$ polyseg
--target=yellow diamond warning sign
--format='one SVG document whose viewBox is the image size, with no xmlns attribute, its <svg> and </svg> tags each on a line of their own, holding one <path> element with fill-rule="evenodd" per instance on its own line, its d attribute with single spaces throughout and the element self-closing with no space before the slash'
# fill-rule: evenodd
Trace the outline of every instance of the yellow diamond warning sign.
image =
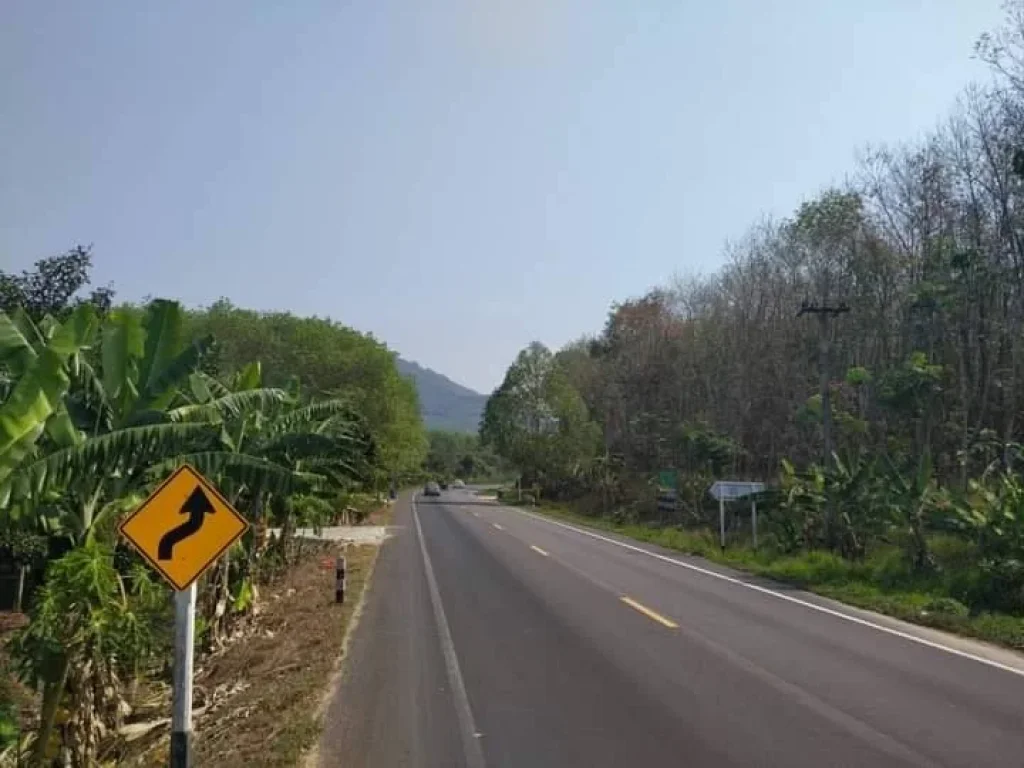
<svg viewBox="0 0 1024 768">
<path fill-rule="evenodd" d="M 177 590 L 185 590 L 248 530 L 248 523 L 212 485 L 189 465 L 183 465 L 156 489 L 144 503 L 121 524 L 120 532 L 159 573 Z"/>
</svg>

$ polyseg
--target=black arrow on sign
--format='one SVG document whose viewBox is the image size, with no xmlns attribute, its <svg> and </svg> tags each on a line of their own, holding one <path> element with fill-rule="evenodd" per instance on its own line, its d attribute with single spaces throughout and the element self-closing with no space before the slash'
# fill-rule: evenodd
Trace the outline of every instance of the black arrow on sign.
<svg viewBox="0 0 1024 768">
<path fill-rule="evenodd" d="M 189 515 L 189 519 L 166 533 L 160 540 L 158 546 L 158 560 L 168 560 L 172 559 L 173 546 L 198 532 L 201 528 L 207 514 L 212 514 L 216 511 L 201 488 L 197 486 L 185 502 L 180 511 Z"/>
</svg>

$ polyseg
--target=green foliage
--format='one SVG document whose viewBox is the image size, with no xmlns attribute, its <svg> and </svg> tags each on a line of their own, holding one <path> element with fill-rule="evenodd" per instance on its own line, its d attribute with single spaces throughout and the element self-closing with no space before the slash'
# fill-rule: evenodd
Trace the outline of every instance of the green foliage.
<svg viewBox="0 0 1024 768">
<path fill-rule="evenodd" d="M 892 408 L 915 417 L 919 417 L 928 406 L 931 398 L 940 394 L 945 373 L 943 366 L 930 364 L 926 354 L 915 350 L 902 366 L 887 372 L 881 383 L 880 396 L 881 402 Z"/>
<path fill-rule="evenodd" d="M 716 432 L 705 424 L 682 423 L 678 430 L 678 443 L 684 465 L 691 471 L 709 472 L 713 475 L 719 475 L 735 462 L 742 453 L 742 448 L 728 436 Z"/>
<path fill-rule="evenodd" d="M 112 723 L 121 680 L 139 673 L 169 642 L 168 595 L 135 556 L 115 550 L 117 522 L 175 467 L 188 462 L 209 478 L 259 526 L 319 526 L 330 520 L 355 490 L 374 487 L 397 470 L 419 467 L 426 445 L 412 383 L 396 374 L 393 355 L 375 341 L 328 322 L 284 317 L 284 327 L 300 333 L 269 350 L 283 353 L 280 364 L 301 357 L 286 377 L 265 370 L 261 362 L 210 358 L 236 348 L 230 334 L 219 347 L 207 333 L 173 301 L 156 300 L 141 308 L 122 306 L 106 314 L 98 331 L 94 308 L 84 304 L 59 321 L 46 316 L 36 322 L 18 308 L 0 316 L 0 553 L 27 568 L 41 568 L 54 537 L 66 553 L 46 568 L 44 584 L 35 595 L 29 627 L 16 639 L 15 656 L 23 679 L 43 687 L 43 707 L 36 759 L 49 749 L 58 710 L 72 713 L 59 737 L 81 765 L 95 758 L 102 722 Z M 257 579 L 274 572 L 260 561 L 273 555 L 254 534 L 224 557 L 203 587 L 201 625 L 205 641 L 216 646 L 230 621 L 253 610 L 258 599 Z M 231 309 L 226 320 L 243 319 L 264 336 L 266 317 Z M 336 397 L 325 398 L 320 373 Z"/>
<path fill-rule="evenodd" d="M 434 477 L 449 479 L 459 478 L 465 481 L 493 478 L 501 472 L 501 460 L 490 450 L 481 444 L 477 435 L 439 430 L 433 430 L 428 433 L 429 441 L 429 450 L 423 465 L 425 472 Z"/>
<path fill-rule="evenodd" d="M 62 705 L 73 714 L 65 727 L 65 742 L 78 764 L 88 764 L 95 753 L 96 714 L 107 716 L 117 705 L 117 680 L 135 673 L 139 666 L 166 648 L 157 629 L 168 610 L 165 588 L 161 592 L 151 586 L 147 570 L 136 570 L 130 583 L 115 569 L 113 549 L 90 541 L 49 564 L 46 581 L 33 606 L 30 624 L 16 635 L 11 645 L 12 655 L 22 678 L 43 687 L 42 727 L 36 742 L 35 760 L 40 761 L 47 750 L 57 710 Z"/>
<path fill-rule="evenodd" d="M 62 416 L 63 399 L 72 382 L 66 366 L 73 357 L 90 342 L 95 326 L 95 314 L 90 306 L 82 306 L 66 322 L 60 326 L 38 351 L 28 352 L 24 338 L 16 334 L 7 315 L 0 312 L 0 341 L 7 351 L 16 346 L 19 351 L 13 356 L 7 353 L 7 366 L 17 376 L 8 396 L 0 406 L 0 510 L 6 505 L 12 490 L 12 475 L 31 454 L 52 416 Z"/>
<path fill-rule="evenodd" d="M 112 288 L 106 287 L 95 289 L 84 299 L 75 299 L 76 295 L 90 283 L 92 256 L 89 248 L 78 246 L 63 254 L 42 259 L 36 262 L 32 271 L 24 271 L 17 275 L 0 271 L 0 311 L 9 313 L 18 308 L 23 308 L 33 320 L 39 321 L 48 315 L 60 320 L 83 303 L 88 303 L 102 313 L 109 308 L 113 294 Z"/>
<path fill-rule="evenodd" d="M 855 366 L 848 369 L 845 379 L 849 385 L 858 387 L 870 384 L 873 378 L 871 372 L 862 366 Z"/>
<path fill-rule="evenodd" d="M 110 672 L 127 673 L 159 648 L 158 641 L 145 617 L 150 613 L 162 611 L 167 592 L 154 593 L 146 570 L 138 570 L 133 575 L 133 583 L 127 584 L 114 567 L 113 551 L 108 545 L 90 543 L 72 550 L 49 566 L 45 585 L 41 589 L 31 613 L 32 621 L 17 637 L 13 645 L 15 657 L 26 679 L 50 683 L 58 681 L 62 661 L 83 665 L 91 661 Z"/>
<path fill-rule="evenodd" d="M 415 384 L 398 372 L 394 353 L 372 338 L 327 319 L 298 317 L 289 313 L 260 313 L 234 307 L 228 300 L 220 300 L 206 310 L 188 313 L 186 337 L 197 338 L 211 335 L 217 339 L 215 366 L 225 377 L 241 371 L 253 360 L 260 360 L 265 369 L 264 387 L 288 389 L 296 377 L 303 390 L 311 396 L 341 398 L 359 414 L 374 437 L 381 480 L 390 474 L 417 469 L 427 454 L 427 440 L 420 415 Z"/>
<path fill-rule="evenodd" d="M 39 564 L 45 559 L 48 549 L 46 537 L 31 531 L 9 527 L 0 529 L 0 558 L 19 567 L 31 567 Z"/>
<path fill-rule="evenodd" d="M 340 508 L 339 497 L 329 498 L 306 494 L 295 494 L 288 498 L 288 504 L 297 526 L 318 529 L 332 524 L 333 518 Z"/>
<path fill-rule="evenodd" d="M 989 608 L 1014 613 L 1024 613 L 1024 486 L 1015 474 L 1003 472 L 993 477 L 970 482 L 970 491 L 959 510 L 959 525 L 976 541 L 979 558 L 980 577 L 969 589 L 971 601 Z"/>
<path fill-rule="evenodd" d="M 515 363 L 510 367 L 502 384 L 487 402 L 480 432 L 481 442 L 520 469 L 527 482 L 542 482 L 559 496 L 583 481 L 598 454 L 601 429 L 590 417 L 585 403 L 554 356 L 542 344 L 534 343 L 520 353 Z"/>
</svg>

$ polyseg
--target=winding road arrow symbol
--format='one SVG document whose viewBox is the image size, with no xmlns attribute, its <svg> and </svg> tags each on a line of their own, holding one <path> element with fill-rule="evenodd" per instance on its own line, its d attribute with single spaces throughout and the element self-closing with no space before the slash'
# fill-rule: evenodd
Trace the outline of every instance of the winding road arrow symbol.
<svg viewBox="0 0 1024 768">
<path fill-rule="evenodd" d="M 215 509 L 203 491 L 202 487 L 197 486 L 182 506 L 180 512 L 190 515 L 186 521 L 166 533 L 160 540 L 158 546 L 158 560 L 171 560 L 174 546 L 183 540 L 197 533 L 201 528 L 207 514 L 213 514 Z"/>
</svg>

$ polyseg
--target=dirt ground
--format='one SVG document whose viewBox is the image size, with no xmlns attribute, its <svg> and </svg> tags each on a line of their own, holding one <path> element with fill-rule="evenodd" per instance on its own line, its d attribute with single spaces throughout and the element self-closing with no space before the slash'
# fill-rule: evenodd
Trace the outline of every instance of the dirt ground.
<svg viewBox="0 0 1024 768">
<path fill-rule="evenodd" d="M 317 546 L 279 581 L 261 592 L 262 605 L 257 632 L 200 661 L 195 678 L 195 766 L 229 768 L 248 766 L 295 766 L 305 751 L 314 745 L 319 735 L 321 703 L 340 665 L 346 632 L 373 566 L 379 546 L 324 543 Z M 166 726 L 152 737 L 143 739 L 117 761 L 118 765 L 151 766 L 166 765 L 168 742 Z M 345 603 L 335 604 L 335 555 L 344 553 L 347 563 Z"/>
<path fill-rule="evenodd" d="M 201 766 L 293 766 L 320 732 L 315 714 L 340 661 L 346 630 L 375 560 L 378 547 L 325 545 L 318 554 L 291 571 L 268 598 L 259 636 L 229 650 L 221 656 L 207 660 L 196 683 L 211 692 L 226 685 L 236 692 L 213 705 L 197 722 L 196 765 Z M 345 604 L 335 604 L 334 555 L 343 550 L 347 560 L 347 590 Z"/>
<path fill-rule="evenodd" d="M 370 526 L 385 526 L 390 524 L 392 517 L 392 505 L 386 503 L 379 506 L 368 515 L 363 524 Z"/>
<path fill-rule="evenodd" d="M 27 623 L 27 616 L 21 613 L 4 612 L 0 614 L 0 708 L 13 705 L 22 734 L 31 724 L 36 704 L 36 698 L 31 691 L 16 680 L 5 647 L 12 633 Z"/>
</svg>

